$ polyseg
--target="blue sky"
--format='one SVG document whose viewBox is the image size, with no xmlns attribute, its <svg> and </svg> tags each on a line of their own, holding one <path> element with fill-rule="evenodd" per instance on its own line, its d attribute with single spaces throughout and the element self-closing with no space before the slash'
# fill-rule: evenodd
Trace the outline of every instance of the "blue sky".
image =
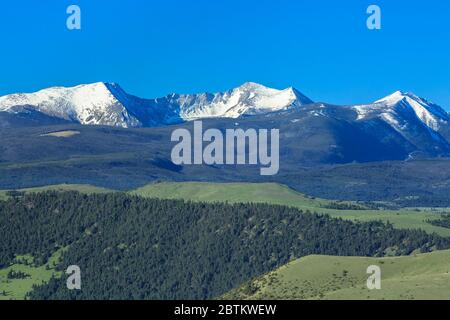
<svg viewBox="0 0 450 320">
<path fill-rule="evenodd" d="M 450 110 L 450 0 L 343 0 L 339 1 L 307 0 L 126 0 L 44 0 L 10 0 L 0 3 L 0 75 L 0 95 L 14 92 L 31 91 L 54 85 L 70 85 L 100 81 L 118 82 L 128 92 L 144 97 L 157 97 L 172 92 L 184 93 L 224 91 L 249 80 L 278 88 L 294 86 L 314 100 L 339 104 L 370 102 L 397 90 L 412 91 Z M 69 31 L 66 27 L 66 8 L 71 4 L 78 4 L 82 11 L 82 31 Z M 382 12 L 382 30 L 373 31 L 366 29 L 366 8 L 371 4 L 380 5 Z"/>
</svg>

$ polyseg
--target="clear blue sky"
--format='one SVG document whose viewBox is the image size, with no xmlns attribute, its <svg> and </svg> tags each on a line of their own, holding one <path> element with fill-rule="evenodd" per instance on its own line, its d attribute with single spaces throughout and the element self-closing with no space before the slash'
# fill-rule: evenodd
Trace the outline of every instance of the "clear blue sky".
<svg viewBox="0 0 450 320">
<path fill-rule="evenodd" d="M 172 92 L 184 93 L 224 91 L 248 80 L 279 88 L 294 86 L 314 100 L 340 104 L 373 101 L 398 89 L 413 92 L 450 109 L 450 0 L 327 0 L 132 0 L 44 0 L 7 0 L 0 3 L 0 95 L 14 92 L 31 91 L 54 85 L 70 85 L 100 81 L 118 82 L 128 92 L 144 97 L 157 97 Z M 82 12 L 82 31 L 69 31 L 66 27 L 66 7 L 71 4 L 80 5 Z M 378 4 L 382 10 L 382 30 L 372 32 L 366 28 L 366 8 L 371 4 Z"/>
</svg>

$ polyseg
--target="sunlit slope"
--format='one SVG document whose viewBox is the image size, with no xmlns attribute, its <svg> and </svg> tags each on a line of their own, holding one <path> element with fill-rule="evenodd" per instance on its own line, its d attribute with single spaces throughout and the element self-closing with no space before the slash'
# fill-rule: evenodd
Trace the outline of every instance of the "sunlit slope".
<svg viewBox="0 0 450 320">
<path fill-rule="evenodd" d="M 90 194 L 95 193 L 102 193 L 113 192 L 113 190 L 108 189 L 86 184 L 60 184 L 58 185 L 52 185 L 40 187 L 21 189 L 20 191 L 28 192 L 32 192 L 55 191 L 78 191 L 78 192 Z"/>
<path fill-rule="evenodd" d="M 56 191 L 60 192 L 67 191 L 77 191 L 83 193 L 89 194 L 96 193 L 101 193 L 114 192 L 114 190 L 99 187 L 91 185 L 83 184 L 60 184 L 58 185 L 52 185 L 21 189 L 16 191 L 25 192 L 35 192 Z M 8 197 L 8 190 L 0 190 L 0 200 L 6 200 Z"/>
<path fill-rule="evenodd" d="M 3 269 L 0 269 L 0 300 L 22 300 L 26 298 L 27 293 L 31 292 L 34 285 L 40 285 L 49 281 L 53 277 L 60 277 L 62 272 L 54 270 L 65 248 L 63 248 L 56 251 L 50 258 L 47 263 L 41 266 L 36 266 L 34 263 L 34 258 L 31 256 L 17 256 L 15 263 Z M 18 272 L 22 273 L 22 277 L 17 277 L 11 276 L 11 272 Z"/>
<path fill-rule="evenodd" d="M 421 229 L 430 233 L 435 232 L 442 236 L 450 236 L 450 229 L 434 226 L 425 221 L 440 218 L 440 215 L 427 210 L 418 211 L 414 210 L 340 210 L 323 208 L 332 201 L 321 199 L 308 197 L 297 192 L 291 189 L 286 186 L 274 183 L 217 183 L 195 182 L 161 182 L 163 183 L 150 184 L 131 192 L 140 196 L 151 197 L 166 199 L 182 199 L 194 201 L 217 202 L 258 202 L 291 206 L 304 210 L 308 210 L 320 213 L 328 214 L 334 217 L 357 221 L 371 221 L 375 220 L 390 221 L 396 228 L 413 229 Z"/>
<path fill-rule="evenodd" d="M 431 253 L 402 257 L 373 258 L 361 257 L 344 257 L 312 255 L 294 261 L 268 274 L 249 282 L 221 297 L 225 299 L 450 299 L 450 250 L 432 252 Z M 381 269 L 381 289 L 368 290 L 366 283 L 369 276 L 366 272 L 369 265 L 378 265 Z"/>
<path fill-rule="evenodd" d="M 232 203 L 243 202 L 256 202 L 292 206 L 307 211 L 316 212 L 355 221 L 368 221 L 379 220 L 392 223 L 396 228 L 413 229 L 421 229 L 430 233 L 435 232 L 442 236 L 450 236 L 450 229 L 432 225 L 426 222 L 428 220 L 439 219 L 441 215 L 424 208 L 420 211 L 407 209 L 395 210 L 341 210 L 325 208 L 333 201 L 309 197 L 295 191 L 286 186 L 275 183 L 219 183 L 197 182 L 162 182 L 147 185 L 143 187 L 129 192 L 129 193 L 141 196 L 168 199 L 183 199 L 193 201 L 216 202 L 228 202 Z M 41 192 L 50 190 L 59 191 L 77 191 L 88 194 L 97 193 L 114 192 L 115 190 L 107 189 L 91 185 L 79 184 L 60 184 L 18 190 L 28 192 Z M 7 196 L 6 191 L 0 191 L 0 200 L 5 200 Z"/>
<path fill-rule="evenodd" d="M 163 183 L 149 184 L 132 192 L 142 196 L 155 197 L 169 199 L 183 199 L 196 201 L 215 202 L 220 202 L 224 201 L 233 202 L 258 202 L 276 204 L 300 207 L 307 209 L 313 209 L 327 202 L 323 200 L 309 198 L 285 186 L 274 183 L 220 183 L 198 182 L 161 182 Z"/>
</svg>

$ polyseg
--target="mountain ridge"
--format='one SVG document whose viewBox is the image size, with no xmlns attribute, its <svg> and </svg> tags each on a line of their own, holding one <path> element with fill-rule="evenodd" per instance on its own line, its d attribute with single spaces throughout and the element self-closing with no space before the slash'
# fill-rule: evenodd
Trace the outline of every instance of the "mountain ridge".
<svg viewBox="0 0 450 320">
<path fill-rule="evenodd" d="M 281 90 L 270 88 L 254 82 L 247 82 L 235 88 L 223 92 L 186 94 L 171 93 L 165 96 L 151 99 L 143 98 L 127 93 L 118 83 L 97 82 L 90 84 L 83 84 L 72 87 L 51 87 L 31 93 L 21 93 L 11 94 L 0 97 L 0 112 L 20 113 L 27 109 L 33 109 L 46 115 L 87 125 L 105 125 L 126 127 L 150 127 L 177 123 L 199 119 L 212 118 L 238 118 L 242 116 L 265 114 L 293 109 L 315 103 L 293 86 Z M 357 120 L 365 119 L 374 114 L 397 129 L 394 108 L 412 109 L 418 118 L 430 128 L 437 132 L 443 122 L 448 123 L 450 119 L 450 114 L 441 107 L 410 92 L 397 91 L 370 104 L 342 106 L 353 108 L 358 114 Z"/>
<path fill-rule="evenodd" d="M 142 98 L 129 94 L 116 83 L 98 82 L 90 84 L 84 84 L 72 87 L 53 87 L 44 89 L 31 93 L 17 93 L 0 97 L 0 112 L 20 113 L 27 107 L 53 117 L 88 125 L 108 125 L 126 127 L 147 127 L 170 124 L 205 118 L 235 118 L 245 115 L 263 114 L 287 109 L 309 104 L 314 102 L 292 86 L 283 90 L 272 89 L 253 82 L 247 82 L 236 88 L 223 92 L 214 93 L 180 94 L 173 93 L 162 97 L 151 99 Z"/>
<path fill-rule="evenodd" d="M 215 93 L 181 94 L 172 93 L 160 98 L 146 99 L 129 94 L 116 83 L 97 82 L 93 84 L 75 86 L 70 88 L 54 87 L 27 94 L 14 94 L 0 97 L 0 127 L 73 123 L 85 125 L 96 125 L 128 128 L 151 127 L 162 127 L 175 124 L 181 125 L 190 121 L 200 119 L 213 121 L 218 128 L 225 129 L 224 125 L 236 124 L 227 120 L 240 118 L 239 123 L 248 127 L 278 127 L 285 142 L 299 152 L 299 140 L 304 148 L 301 162 L 312 163 L 336 163 L 385 159 L 413 159 L 427 157 L 450 156 L 450 116 L 439 106 L 411 93 L 398 91 L 372 103 L 363 105 L 346 105 L 340 106 L 323 103 L 315 103 L 293 87 L 280 90 L 269 88 L 253 82 L 247 82 L 240 86 L 224 92 Z"/>
</svg>

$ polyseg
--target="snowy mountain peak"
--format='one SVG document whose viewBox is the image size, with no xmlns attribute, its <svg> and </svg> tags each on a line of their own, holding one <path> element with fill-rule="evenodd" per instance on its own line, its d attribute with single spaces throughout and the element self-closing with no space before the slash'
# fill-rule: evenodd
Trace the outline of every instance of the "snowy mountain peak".
<svg viewBox="0 0 450 320">
<path fill-rule="evenodd" d="M 411 99 L 417 102 L 425 104 L 430 104 L 429 102 L 422 98 L 421 98 L 413 93 L 411 92 L 397 91 L 379 100 L 375 101 L 375 103 L 383 103 L 389 105 L 393 105 L 405 99 Z"/>
<path fill-rule="evenodd" d="M 391 95 L 376 102 L 378 104 L 384 104 L 390 107 L 395 106 L 412 109 L 418 118 L 422 120 L 425 124 L 432 128 L 432 129 L 437 130 L 440 122 L 448 122 L 450 119 L 446 111 L 441 107 L 425 99 L 418 96 L 411 92 L 405 92 L 397 91 Z"/>
<path fill-rule="evenodd" d="M 232 118 L 236 118 L 245 115 L 252 115 L 269 113 L 279 111 L 312 103 L 312 101 L 297 91 L 294 92 L 291 88 L 280 90 L 270 88 L 263 85 L 252 82 L 247 82 L 236 88 L 227 91 L 212 94 L 208 93 L 183 95 L 173 94 L 169 95 L 164 98 L 154 99 L 149 102 L 153 105 L 166 105 L 172 114 L 172 121 L 177 114 L 180 119 L 186 121 L 205 118 L 215 118 L 219 117 Z"/>
<path fill-rule="evenodd" d="M 256 94 L 267 95 L 269 96 L 278 94 L 283 93 L 290 96 L 293 99 L 300 99 L 303 104 L 309 104 L 314 102 L 305 96 L 298 90 L 292 86 L 285 89 L 281 90 L 270 88 L 260 84 L 253 82 L 247 82 L 233 90 L 252 92 Z"/>
<path fill-rule="evenodd" d="M 274 90 L 263 85 L 253 82 L 246 82 L 237 88 L 235 89 L 248 90 Z"/>
<path fill-rule="evenodd" d="M 207 93 L 182 95 L 176 94 L 170 94 L 163 98 L 151 99 L 144 99 L 128 94 L 116 83 L 96 82 L 98 83 L 79 85 L 71 88 L 61 87 L 54 87 L 27 94 L 12 94 L 0 98 L 0 111 L 6 111 L 12 113 L 19 113 L 30 108 L 49 116 L 85 124 L 119 126 L 124 127 L 155 126 L 197 119 L 216 117 L 236 118 L 245 115 L 261 114 L 284 110 L 313 102 L 294 88 L 289 88 L 282 90 L 272 89 L 256 83 L 248 82 L 236 88 L 223 93 L 211 94 Z"/>
<path fill-rule="evenodd" d="M 17 94 L 8 95 L 0 98 L 0 111 L 4 111 L 18 113 L 30 108 L 49 116 L 66 120 L 78 122 L 83 124 L 121 126 L 126 127 L 130 125 L 137 125 L 139 121 L 128 114 L 126 109 L 116 98 L 109 88 L 109 84 L 101 82 L 80 85 L 73 87 L 53 87 L 33 93 Z"/>
<path fill-rule="evenodd" d="M 354 106 L 354 110 L 358 113 L 358 120 L 362 120 L 376 117 L 381 119 L 390 125 L 397 131 L 403 133 L 407 132 L 410 128 L 412 123 L 417 121 L 427 130 L 429 130 L 430 134 L 436 137 L 435 133 L 439 131 L 442 126 L 447 127 L 450 121 L 450 117 L 441 107 L 418 96 L 411 92 L 397 91 L 373 103 L 374 104 Z"/>
</svg>

